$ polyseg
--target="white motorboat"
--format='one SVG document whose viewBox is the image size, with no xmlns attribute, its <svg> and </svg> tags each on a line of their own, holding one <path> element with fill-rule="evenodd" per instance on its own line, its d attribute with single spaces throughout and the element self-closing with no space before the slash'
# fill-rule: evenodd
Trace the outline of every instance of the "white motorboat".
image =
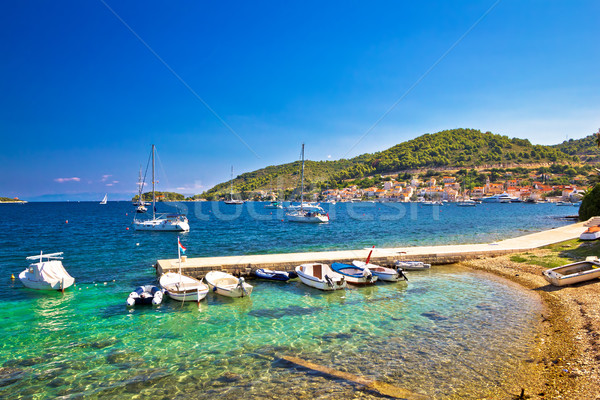
<svg viewBox="0 0 600 400">
<path fill-rule="evenodd" d="M 73 285 L 75 280 L 65 269 L 62 264 L 62 252 L 57 253 L 45 254 L 41 251 L 40 255 L 32 256 L 26 258 L 27 260 L 38 261 L 29 265 L 30 266 L 19 274 L 19 278 L 24 286 L 32 289 L 43 290 L 63 290 Z"/>
<path fill-rule="evenodd" d="M 511 196 L 506 192 L 501 193 L 503 194 L 498 194 L 487 197 L 483 197 L 480 201 L 487 203 L 509 203 L 516 199 L 515 197 Z"/>
<path fill-rule="evenodd" d="M 477 204 L 477 202 L 471 199 L 467 199 L 462 201 L 457 202 L 457 206 L 462 207 L 469 207 L 476 206 Z"/>
<path fill-rule="evenodd" d="M 140 286 L 130 293 L 126 301 L 127 306 L 142 305 L 160 305 L 162 302 L 165 290 L 153 285 L 143 285 L 145 286 Z"/>
<path fill-rule="evenodd" d="M 589 260 L 577 262 L 554 268 L 542 272 L 545 279 L 554 286 L 563 286 L 581 282 L 598 278 L 600 278 L 600 261 L 596 260 Z"/>
<path fill-rule="evenodd" d="M 103 205 L 107 204 L 107 194 L 105 194 L 105 195 L 99 204 Z"/>
<path fill-rule="evenodd" d="M 368 268 L 369 271 L 381 281 L 395 282 L 400 281 L 408 281 L 408 279 L 401 268 L 394 269 L 385 267 L 362 261 L 355 260 L 352 263 L 354 266 L 362 268 Z"/>
<path fill-rule="evenodd" d="M 212 291 L 218 294 L 229 297 L 241 297 L 250 296 L 254 287 L 246 282 L 243 277 L 238 278 L 228 273 L 220 271 L 211 271 L 206 274 L 204 279 Z"/>
<path fill-rule="evenodd" d="M 396 260 L 395 262 L 395 266 L 405 271 L 408 270 L 416 271 L 429 269 L 431 266 L 431 264 L 427 264 L 419 261 L 406 261 Z"/>
<path fill-rule="evenodd" d="M 231 168 L 231 180 L 230 193 L 230 197 L 229 199 L 224 201 L 225 204 L 234 205 L 239 205 L 244 204 L 244 201 L 239 199 L 234 199 L 233 196 L 233 175 L 234 177 L 233 170 L 233 165 Z"/>
<path fill-rule="evenodd" d="M 579 239 L 582 240 L 595 240 L 600 238 L 600 226 L 591 226 L 585 231 L 580 235 Z"/>
<path fill-rule="evenodd" d="M 308 286 L 325 291 L 331 291 L 346 288 L 347 284 L 344 276 L 332 270 L 327 264 L 317 263 L 311 263 L 307 264 L 303 264 L 296 267 L 295 270 L 302 283 Z"/>
<path fill-rule="evenodd" d="M 302 159 L 301 182 L 301 195 L 300 208 L 286 213 L 287 220 L 290 222 L 311 223 L 320 223 L 329 222 L 329 217 L 319 205 L 317 209 L 304 209 L 304 200 L 303 196 L 304 186 L 304 142 L 302 145 L 301 157 Z"/>
<path fill-rule="evenodd" d="M 346 281 L 351 284 L 358 285 L 367 285 L 375 283 L 378 279 L 378 277 L 372 273 L 369 269 L 363 266 L 360 267 L 355 265 L 335 262 L 331 264 L 331 269 L 336 272 L 344 276 Z"/>
<path fill-rule="evenodd" d="M 208 286 L 201 281 L 192 277 L 180 273 L 168 272 L 161 275 L 159 282 L 160 285 L 173 300 L 182 301 L 194 301 L 198 302 L 204 298 L 205 298 L 209 290 Z"/>
<path fill-rule="evenodd" d="M 134 216 L 133 224 L 135 230 L 144 231 L 164 231 L 185 232 L 190 231 L 189 222 L 186 216 L 182 214 L 156 214 L 155 176 L 155 146 L 152 144 L 152 219 L 138 219 Z"/>
</svg>

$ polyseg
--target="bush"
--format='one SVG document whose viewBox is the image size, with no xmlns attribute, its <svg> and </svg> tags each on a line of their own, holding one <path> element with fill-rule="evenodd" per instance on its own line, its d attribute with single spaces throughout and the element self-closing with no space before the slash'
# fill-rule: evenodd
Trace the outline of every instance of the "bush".
<svg viewBox="0 0 600 400">
<path fill-rule="evenodd" d="M 582 203 L 579 209 L 579 220 L 582 221 L 587 220 L 594 216 L 600 216 L 600 184 L 597 184 L 593 189 L 584 196 Z"/>
</svg>

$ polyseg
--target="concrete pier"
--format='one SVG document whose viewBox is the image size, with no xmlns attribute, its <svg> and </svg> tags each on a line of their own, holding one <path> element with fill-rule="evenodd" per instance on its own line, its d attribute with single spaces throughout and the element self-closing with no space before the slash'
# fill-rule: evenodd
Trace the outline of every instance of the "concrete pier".
<svg viewBox="0 0 600 400">
<path fill-rule="evenodd" d="M 454 263 L 471 259 L 499 256 L 505 254 L 525 251 L 568 240 L 577 238 L 585 231 L 587 226 L 600 223 L 592 218 L 591 220 L 493 243 L 479 244 L 433 246 L 390 248 L 377 248 L 372 252 L 371 263 L 382 265 L 393 265 L 395 260 L 411 260 L 420 261 L 434 265 Z M 254 269 L 265 268 L 289 271 L 302 263 L 320 262 L 330 264 L 334 262 L 350 263 L 354 260 L 366 260 L 370 249 L 364 249 L 315 252 L 214 257 L 190 258 L 181 263 L 182 272 L 187 275 L 200 278 L 210 271 L 215 270 L 225 271 L 237 275 L 247 276 L 251 274 Z M 179 267 L 177 259 L 158 260 L 155 266 L 158 275 L 169 271 L 177 272 Z"/>
</svg>

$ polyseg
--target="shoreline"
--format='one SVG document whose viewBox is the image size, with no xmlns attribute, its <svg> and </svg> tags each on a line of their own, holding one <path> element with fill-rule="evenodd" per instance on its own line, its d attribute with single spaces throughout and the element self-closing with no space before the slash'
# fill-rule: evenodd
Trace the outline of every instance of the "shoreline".
<svg viewBox="0 0 600 400">
<path fill-rule="evenodd" d="M 512 261 L 509 254 L 497 257 L 466 261 L 462 265 L 475 270 L 505 278 L 519 285 L 529 292 L 539 297 L 545 310 L 538 321 L 534 345 L 514 382 L 507 382 L 506 390 L 518 397 L 522 388 L 526 399 L 598 399 L 600 391 L 600 304 L 600 282 L 596 280 L 559 288 L 551 285 L 544 279 L 541 273 L 545 268 L 541 266 Z M 550 250 L 539 249 L 529 252 L 543 254 Z"/>
</svg>

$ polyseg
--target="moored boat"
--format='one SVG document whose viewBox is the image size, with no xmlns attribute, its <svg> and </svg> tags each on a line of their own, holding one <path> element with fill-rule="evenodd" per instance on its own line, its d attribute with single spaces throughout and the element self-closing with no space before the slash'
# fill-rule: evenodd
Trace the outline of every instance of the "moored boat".
<svg viewBox="0 0 600 400">
<path fill-rule="evenodd" d="M 254 287 L 246 282 L 243 277 L 237 278 L 228 273 L 220 271 L 209 271 L 204 278 L 211 291 L 227 297 L 243 297 L 250 296 Z"/>
<path fill-rule="evenodd" d="M 38 261 L 29 265 L 29 267 L 24 270 L 19 274 L 19 278 L 23 285 L 31 289 L 44 290 L 63 290 L 73 285 L 75 280 L 65 269 L 61 261 L 63 259 L 62 252 L 57 253 L 45 254 L 41 251 L 40 255 L 32 256 L 26 258 L 27 260 Z"/>
<path fill-rule="evenodd" d="M 347 284 L 344 276 L 332 270 L 327 264 L 319 263 L 308 263 L 297 266 L 295 270 L 302 283 L 308 286 L 325 291 L 332 291 L 346 288 Z"/>
<path fill-rule="evenodd" d="M 582 240 L 595 240 L 599 238 L 600 238 L 600 226 L 591 226 L 584 232 L 580 235 L 579 239 Z"/>
<path fill-rule="evenodd" d="M 331 269 L 336 272 L 344 276 L 347 282 L 352 284 L 359 285 L 373 284 L 378 280 L 377 276 L 374 276 L 368 268 L 364 267 L 359 267 L 351 264 L 339 263 L 336 262 L 331 264 Z"/>
<path fill-rule="evenodd" d="M 430 268 L 432 264 L 428 264 L 418 261 L 406 261 L 396 260 L 395 262 L 395 266 L 400 268 L 405 271 L 408 270 L 413 270 L 411 271 L 420 270 L 425 270 Z"/>
<path fill-rule="evenodd" d="M 356 260 L 351 263 L 355 266 L 369 269 L 369 271 L 381 281 L 395 282 L 400 281 L 408 281 L 408 279 L 401 268 L 394 269 L 381 266 Z"/>
<path fill-rule="evenodd" d="M 563 286 L 581 282 L 598 278 L 600 278 L 600 262 L 596 260 L 587 260 L 569 264 L 562 266 L 546 270 L 542 272 L 545 279 L 554 286 Z"/>
<path fill-rule="evenodd" d="M 287 281 L 297 277 L 296 273 L 292 271 L 288 272 L 286 271 L 272 270 L 264 268 L 261 268 L 254 271 L 254 275 L 258 278 L 269 280 L 280 281 Z"/>
<path fill-rule="evenodd" d="M 145 286 L 140 286 L 130 293 L 126 301 L 128 306 L 141 305 L 159 305 L 162 303 L 164 292 L 165 290 L 153 285 L 143 285 Z"/>
<path fill-rule="evenodd" d="M 168 272 L 161 275 L 159 279 L 160 286 L 164 289 L 170 298 L 177 301 L 195 301 L 197 302 L 205 298 L 209 290 L 208 286 L 201 281 L 192 277 L 180 273 Z"/>
</svg>

